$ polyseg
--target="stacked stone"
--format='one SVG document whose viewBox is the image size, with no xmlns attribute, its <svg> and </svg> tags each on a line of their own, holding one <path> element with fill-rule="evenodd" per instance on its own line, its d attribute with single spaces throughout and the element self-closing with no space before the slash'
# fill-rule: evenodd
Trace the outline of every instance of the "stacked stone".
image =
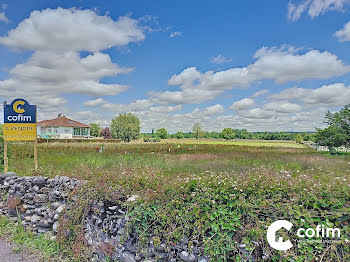
<svg viewBox="0 0 350 262">
<path fill-rule="evenodd" d="M 96 261 L 105 261 L 107 257 L 106 252 L 114 260 L 125 262 L 150 261 L 166 261 L 173 262 L 177 261 L 194 262 L 208 262 L 207 258 L 202 256 L 195 241 L 191 241 L 196 245 L 189 250 L 189 240 L 185 237 L 176 245 L 169 248 L 163 243 L 159 245 L 155 245 L 151 237 L 146 247 L 142 247 L 139 243 L 137 236 L 134 233 L 125 231 L 129 218 L 122 204 L 123 201 L 131 202 L 137 200 L 138 196 L 134 195 L 126 199 L 121 199 L 116 203 L 107 200 L 101 201 L 94 200 L 91 205 L 85 221 L 85 237 L 88 243 L 91 247 Z M 0 174 L 0 214 L 8 215 L 12 221 L 17 222 L 19 218 L 22 224 L 26 227 L 37 233 L 53 233 L 52 240 L 57 232 L 60 214 L 67 206 L 68 195 L 77 185 L 79 181 L 74 179 L 63 176 L 51 179 L 44 177 L 21 177 L 14 173 L 10 172 L 4 174 Z"/>
<path fill-rule="evenodd" d="M 20 177 L 13 173 L 9 173 L 0 176 L 0 188 L 3 196 L 7 196 L 7 203 L 2 202 L 1 209 L 3 213 L 7 213 L 10 217 L 12 221 L 16 221 L 20 219 L 23 225 L 32 229 L 32 231 L 39 233 L 46 233 L 50 231 L 57 232 L 59 214 L 65 209 L 68 192 L 72 191 L 78 182 L 76 179 L 72 179 L 63 176 L 50 179 L 43 177 Z M 12 206 L 9 204 L 11 200 L 18 202 L 18 205 Z"/>
</svg>

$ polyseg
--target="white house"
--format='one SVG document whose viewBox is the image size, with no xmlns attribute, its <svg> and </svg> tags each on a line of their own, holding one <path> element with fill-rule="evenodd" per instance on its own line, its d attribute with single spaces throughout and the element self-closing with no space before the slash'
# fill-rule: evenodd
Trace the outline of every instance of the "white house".
<svg viewBox="0 0 350 262">
<path fill-rule="evenodd" d="M 90 126 L 76 121 L 68 118 L 59 114 L 57 118 L 49 120 L 45 120 L 37 122 L 37 135 L 42 138 L 63 138 L 67 139 L 78 138 L 86 138 L 90 137 Z"/>
</svg>

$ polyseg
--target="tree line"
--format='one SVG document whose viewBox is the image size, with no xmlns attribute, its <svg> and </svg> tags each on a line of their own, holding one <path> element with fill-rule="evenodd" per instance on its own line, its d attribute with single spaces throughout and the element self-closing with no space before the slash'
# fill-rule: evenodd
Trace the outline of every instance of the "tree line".
<svg viewBox="0 0 350 262">
<path fill-rule="evenodd" d="M 89 133 L 93 136 L 99 136 L 108 139 L 114 138 L 129 142 L 136 139 L 143 138 L 145 142 L 158 142 L 162 139 L 171 138 L 175 138 L 179 139 L 186 138 L 193 138 L 197 139 L 201 138 L 224 139 L 228 140 L 235 139 L 270 140 L 293 140 L 299 143 L 306 141 L 313 141 L 320 145 L 328 147 L 331 153 L 335 153 L 337 149 L 342 146 L 346 147 L 350 147 L 350 104 L 343 108 L 338 112 L 332 113 L 328 111 L 325 116 L 327 127 L 323 129 L 317 128 L 315 133 L 305 132 L 250 132 L 245 129 L 239 129 L 225 128 L 220 132 L 213 131 L 209 132 L 204 130 L 199 122 L 195 122 L 191 132 L 183 132 L 179 131 L 176 133 L 170 134 L 164 127 L 156 130 L 152 129 L 152 133 L 140 133 L 140 121 L 136 115 L 130 113 L 117 116 L 112 120 L 110 127 L 102 128 L 97 124 L 93 123 L 90 124 L 91 129 Z"/>
<path fill-rule="evenodd" d="M 204 130 L 199 122 L 195 122 L 192 128 L 192 132 L 183 132 L 179 131 L 175 133 L 171 134 L 164 128 L 160 128 L 156 130 L 152 129 L 152 133 L 140 133 L 140 120 L 133 114 L 129 113 L 127 114 L 122 114 L 113 119 L 112 120 L 110 127 L 102 128 L 97 123 L 90 123 L 90 134 L 96 137 L 100 136 L 106 139 L 112 139 L 110 138 L 121 139 L 126 142 L 129 142 L 141 138 L 143 138 L 145 142 L 159 142 L 160 139 L 175 138 L 179 139 L 186 138 L 192 138 L 197 139 L 201 138 L 224 139 L 228 140 L 235 139 L 269 140 L 294 140 L 301 143 L 303 141 L 309 141 L 314 139 L 314 133 L 302 132 L 303 133 L 283 132 L 250 132 L 245 129 L 239 129 L 225 128 L 220 132 L 213 131 L 209 132 Z"/>
</svg>

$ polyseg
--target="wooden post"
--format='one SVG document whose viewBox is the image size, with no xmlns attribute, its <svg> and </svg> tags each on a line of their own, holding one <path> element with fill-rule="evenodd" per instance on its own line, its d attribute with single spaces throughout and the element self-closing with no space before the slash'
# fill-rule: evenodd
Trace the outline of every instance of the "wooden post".
<svg viewBox="0 0 350 262">
<path fill-rule="evenodd" d="M 4 173 L 8 172 L 8 162 L 7 147 L 7 142 L 8 141 L 4 140 Z M 5 107 L 7 103 L 5 100 L 3 104 L 4 108 L 4 112 L 5 111 Z"/>
<path fill-rule="evenodd" d="M 38 162 L 37 147 L 37 139 L 35 139 L 34 142 L 34 158 L 35 172 L 39 171 L 38 170 Z"/>
<path fill-rule="evenodd" d="M 5 139 L 4 144 L 4 173 L 7 173 L 8 171 L 8 162 L 7 147 L 7 142 Z"/>
<path fill-rule="evenodd" d="M 36 129 L 35 139 L 34 142 L 34 159 L 35 171 L 37 174 L 38 168 L 38 161 L 37 146 L 37 131 Z M 36 118 L 35 120 L 35 124 L 36 126 L 37 124 L 37 106 L 35 106 L 35 116 Z M 36 127 L 37 130 L 37 127 L 37 126 Z"/>
</svg>

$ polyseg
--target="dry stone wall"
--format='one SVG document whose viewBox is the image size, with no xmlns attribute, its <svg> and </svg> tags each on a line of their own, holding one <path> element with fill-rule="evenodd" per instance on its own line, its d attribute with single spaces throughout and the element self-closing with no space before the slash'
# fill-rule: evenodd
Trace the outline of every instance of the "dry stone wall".
<svg viewBox="0 0 350 262">
<path fill-rule="evenodd" d="M 109 250 L 109 255 L 113 260 L 125 262 L 148 261 L 165 261 L 174 262 L 178 261 L 193 262 L 208 262 L 207 258 L 201 255 L 201 252 L 194 246 L 189 250 L 187 237 L 184 237 L 178 244 L 168 248 L 164 243 L 155 247 L 151 237 L 147 247 L 142 247 L 139 243 L 136 235 L 125 230 L 129 219 L 125 209 L 120 204 L 105 200 L 105 201 L 94 200 L 89 207 L 88 213 L 85 219 L 85 238 L 93 253 L 91 260 L 98 261 L 106 261 L 106 246 Z M 78 180 L 70 178 L 64 176 L 52 178 L 40 177 L 21 177 L 14 173 L 10 172 L 0 175 L 0 214 L 9 216 L 12 221 L 17 222 L 21 222 L 25 227 L 30 229 L 34 232 L 47 234 L 54 240 L 60 225 L 60 216 L 64 210 L 70 208 L 69 202 L 73 199 L 68 199 L 70 194 L 80 182 Z M 125 201 L 135 201 L 136 197 L 133 196 Z"/>
</svg>

